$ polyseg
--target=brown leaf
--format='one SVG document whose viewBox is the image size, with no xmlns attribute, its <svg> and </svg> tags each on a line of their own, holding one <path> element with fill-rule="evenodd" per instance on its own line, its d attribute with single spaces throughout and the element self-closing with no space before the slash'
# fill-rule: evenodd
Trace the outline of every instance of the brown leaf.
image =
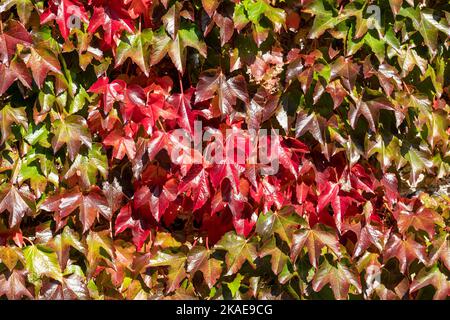
<svg viewBox="0 0 450 320">
<path fill-rule="evenodd" d="M 384 261 L 388 262 L 387 261 L 392 258 L 397 258 L 400 264 L 400 271 L 405 275 L 406 270 L 413 261 L 417 259 L 421 262 L 426 264 L 427 260 L 425 248 L 422 244 L 418 243 L 411 237 L 406 238 L 406 240 L 402 239 L 398 234 L 392 234 L 386 246 L 386 249 L 383 255 Z"/>
<path fill-rule="evenodd" d="M 18 300 L 24 297 L 31 299 L 33 299 L 33 297 L 29 290 L 26 288 L 25 279 L 24 273 L 21 271 L 13 270 L 7 279 L 4 275 L 0 275 L 0 296 L 5 295 L 10 300 Z"/>
</svg>

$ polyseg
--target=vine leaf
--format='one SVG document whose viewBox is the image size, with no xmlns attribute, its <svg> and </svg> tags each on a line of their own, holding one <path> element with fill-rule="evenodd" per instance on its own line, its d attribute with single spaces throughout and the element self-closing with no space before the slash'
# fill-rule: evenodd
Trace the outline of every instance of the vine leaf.
<svg viewBox="0 0 450 320">
<path fill-rule="evenodd" d="M 67 150 L 70 158 L 73 162 L 80 148 L 81 144 L 83 144 L 90 148 L 91 148 L 92 144 L 91 136 L 88 128 L 86 120 L 82 117 L 78 115 L 70 115 L 67 117 L 56 120 L 53 124 L 53 132 L 54 136 L 52 140 L 52 146 L 55 153 L 65 144 L 67 145 Z"/>
<path fill-rule="evenodd" d="M 33 297 L 29 290 L 26 287 L 25 280 L 25 276 L 23 271 L 13 270 L 7 279 L 4 275 L 0 275 L 0 297 L 4 295 L 10 300 L 16 300 L 23 299 L 23 296 L 33 300 Z"/>
<path fill-rule="evenodd" d="M 412 262 L 416 259 L 425 264 L 427 264 L 427 260 L 425 248 L 423 245 L 417 242 L 409 235 L 406 239 L 402 239 L 398 234 L 392 234 L 386 246 L 386 249 L 383 256 L 385 262 L 392 258 L 397 258 L 400 264 L 400 271 L 405 275 L 406 270 Z"/>
<path fill-rule="evenodd" d="M 210 289 L 214 286 L 220 277 L 222 272 L 221 261 L 214 258 L 210 255 L 214 252 L 202 246 L 194 246 L 189 253 L 187 259 L 187 266 L 186 271 L 192 275 L 198 270 L 202 272 L 204 280 Z"/>
<path fill-rule="evenodd" d="M 69 36 L 70 32 L 69 24 L 72 17 L 75 16 L 83 22 L 88 24 L 89 20 L 87 14 L 83 5 L 80 1 L 76 0 L 51 0 L 49 4 L 49 8 L 40 15 L 40 23 L 44 24 L 50 21 L 55 20 L 59 27 L 60 32 L 64 39 L 67 40 Z"/>
<path fill-rule="evenodd" d="M 43 45 L 39 45 L 31 48 L 31 52 L 24 60 L 27 66 L 31 69 L 34 80 L 39 88 L 42 88 L 43 83 L 49 72 L 52 72 L 56 74 L 61 75 L 61 68 L 58 59 L 52 51 L 48 48 Z"/>
<path fill-rule="evenodd" d="M 431 239 L 435 236 L 435 225 L 442 225 L 443 223 L 442 217 L 437 213 L 429 209 L 421 208 L 416 211 L 409 210 L 412 208 L 404 207 L 403 210 L 400 209 L 394 213 L 400 233 L 404 234 L 411 226 L 416 230 L 423 230 L 427 232 Z M 400 206 L 404 205 L 401 202 Z"/>
<path fill-rule="evenodd" d="M 195 99 L 195 103 L 197 103 L 215 98 L 218 106 L 222 114 L 225 115 L 230 114 L 232 110 L 232 106 L 235 106 L 238 98 L 246 104 L 250 103 L 245 79 L 242 75 L 240 75 L 227 79 L 221 70 L 210 69 L 204 72 L 200 77 L 196 88 Z"/>
<path fill-rule="evenodd" d="M 11 133 L 11 128 L 13 123 L 22 125 L 26 130 L 28 127 L 28 120 L 25 111 L 25 107 L 14 108 L 8 102 L 0 111 L 0 131 L 1 135 L 0 146 L 7 140 Z"/>
<path fill-rule="evenodd" d="M 275 212 L 270 211 L 265 214 L 259 215 L 258 220 L 256 226 L 256 232 L 261 235 L 263 239 L 267 239 L 271 237 L 274 233 L 276 234 L 291 247 L 293 240 L 293 234 L 299 227 L 306 222 L 296 213 L 288 207 L 287 207 Z"/>
<path fill-rule="evenodd" d="M 282 271 L 286 264 L 289 258 L 289 257 L 276 246 L 276 241 L 274 237 L 273 237 L 268 241 L 266 242 L 260 250 L 258 255 L 262 258 L 268 255 L 272 256 L 271 257 L 271 268 L 275 275 L 279 275 Z"/>
<path fill-rule="evenodd" d="M 110 112 L 113 106 L 116 101 L 123 101 L 124 97 L 124 91 L 126 87 L 126 84 L 123 80 L 117 79 L 110 82 L 107 76 L 105 76 L 98 79 L 88 90 L 88 92 L 102 94 L 102 100 L 103 108 L 106 113 Z"/>
<path fill-rule="evenodd" d="M 153 35 L 151 29 L 146 29 L 141 32 L 137 32 L 133 34 L 127 34 L 122 38 L 118 41 L 117 48 L 115 54 L 115 68 L 123 64 L 128 57 L 139 66 L 139 67 L 147 77 L 150 71 L 149 60 L 150 62 L 149 53 L 150 53 L 149 48 L 151 41 Z"/>
<path fill-rule="evenodd" d="M 0 61 L 4 64 L 8 65 L 10 60 L 16 52 L 16 48 L 18 44 L 26 46 L 30 46 L 33 44 L 31 36 L 23 25 L 23 24 L 17 21 L 13 20 L 9 20 L 5 26 L 0 34 Z"/>
<path fill-rule="evenodd" d="M 61 283 L 56 281 L 50 281 L 45 283 L 41 290 L 41 294 L 40 299 L 51 300 L 86 300 L 90 297 L 88 288 L 83 277 L 76 274 L 72 274 L 67 277 L 64 277 Z"/>
<path fill-rule="evenodd" d="M 20 20 L 23 24 L 27 24 L 34 7 L 33 6 L 33 2 L 30 0 L 3 0 L 0 5 L 0 13 L 10 9 L 14 6 L 15 7 Z"/>
<path fill-rule="evenodd" d="M 181 281 L 187 276 L 185 266 L 187 258 L 184 254 L 180 252 L 173 254 L 159 251 L 155 256 L 151 257 L 149 261 L 148 266 L 153 267 L 165 266 L 169 266 L 169 269 L 167 277 L 167 284 L 166 289 L 167 293 L 172 292 L 179 288 Z"/>
<path fill-rule="evenodd" d="M 207 55 L 207 48 L 205 42 L 201 41 L 196 31 L 196 27 L 193 24 L 181 25 L 174 39 L 167 35 L 165 29 L 163 28 L 156 32 L 152 46 L 151 59 L 151 65 L 157 64 L 167 53 L 178 71 L 182 74 L 184 73 L 186 65 L 187 47 L 191 47 L 197 50 L 205 59 Z"/>
<path fill-rule="evenodd" d="M 433 240 L 432 247 L 429 257 L 429 266 L 434 264 L 440 259 L 447 269 L 450 269 L 450 248 L 449 244 L 448 235 L 446 234 L 440 235 L 442 236 L 437 237 Z"/>
<path fill-rule="evenodd" d="M 113 157 L 119 160 L 123 159 L 126 154 L 130 160 L 134 160 L 136 153 L 136 146 L 133 138 L 125 136 L 123 132 L 119 130 L 116 130 L 112 132 L 103 140 L 103 144 L 107 146 L 113 146 Z"/>
<path fill-rule="evenodd" d="M 295 260 L 302 250 L 302 249 L 306 247 L 311 265 L 317 268 L 322 248 L 327 247 L 338 256 L 341 256 L 339 242 L 335 233 L 325 227 L 323 231 L 318 224 L 312 229 L 302 229 L 293 234 L 293 238 L 292 240 L 293 244 L 290 255 L 291 259 L 295 261 Z"/>
<path fill-rule="evenodd" d="M 176 199 L 177 195 L 177 189 L 178 185 L 177 181 L 173 178 L 171 178 L 162 185 L 155 185 L 150 188 L 147 186 L 143 186 L 135 192 L 134 201 L 134 208 L 138 209 L 145 206 L 149 207 L 152 214 L 155 220 L 159 222 L 161 218 L 165 213 L 170 203 Z"/>
<path fill-rule="evenodd" d="M 220 4 L 222 2 L 219 0 L 202 0 L 202 4 L 204 9 L 209 16 L 212 17 L 214 13 Z"/>
<path fill-rule="evenodd" d="M 62 283 L 63 278 L 61 270 L 56 253 L 48 248 L 41 245 L 32 245 L 23 249 L 24 256 L 25 260 L 25 264 L 26 268 L 30 274 L 30 276 L 33 281 L 37 281 L 43 277 L 44 275 L 54 279 Z"/>
<path fill-rule="evenodd" d="M 211 195 L 209 185 L 208 176 L 209 176 L 207 172 L 203 166 L 198 164 L 192 166 L 186 175 L 179 184 L 178 189 L 178 193 L 182 193 L 190 190 L 191 197 L 194 202 L 194 206 L 192 210 L 195 211 L 201 208 L 207 201 Z"/>
<path fill-rule="evenodd" d="M 5 64 L 0 64 L 0 96 L 4 94 L 13 83 L 18 79 L 26 88 L 31 89 L 32 83 L 32 78 L 30 73 L 25 64 L 21 61 L 14 59 L 10 64 L 8 68 Z"/>
<path fill-rule="evenodd" d="M 99 213 L 108 220 L 111 220 L 112 213 L 107 201 L 100 193 L 98 187 L 94 187 L 89 193 L 84 194 L 76 188 L 68 192 L 56 195 L 48 198 L 41 204 L 40 209 L 52 212 L 56 212 L 55 220 L 60 221 L 79 208 L 79 217 L 83 227 L 83 233 L 90 229 L 95 220 L 98 216 Z"/>
<path fill-rule="evenodd" d="M 447 278 L 445 274 L 441 272 L 437 266 L 428 271 L 425 269 L 420 270 L 420 271 L 414 279 L 410 287 L 410 292 L 412 293 L 416 291 L 429 285 L 432 285 L 436 290 L 433 299 L 438 300 L 445 300 L 450 293 L 450 283 Z"/>
<path fill-rule="evenodd" d="M 110 2 L 106 5 L 98 6 L 94 7 L 94 11 L 89 21 L 88 32 L 93 34 L 100 26 L 104 31 L 104 35 L 102 38 L 105 44 L 110 47 L 114 44 L 120 34 L 124 31 L 128 33 L 133 33 L 135 29 L 134 24 L 128 13 L 120 2 L 114 2 Z"/>
<path fill-rule="evenodd" d="M 32 212 L 33 203 L 34 199 L 33 195 L 29 194 L 25 189 L 19 189 L 15 186 L 8 183 L 3 185 L 0 189 L 0 213 L 4 212 L 5 210 L 9 212 L 9 225 L 11 229 L 19 225 L 22 219 L 25 215 Z"/>
<path fill-rule="evenodd" d="M 0 246 L 0 260 L 10 271 L 14 271 L 13 270 L 17 264 L 18 261 L 23 261 L 23 255 L 21 251 L 18 247 L 10 246 Z"/>
<path fill-rule="evenodd" d="M 326 284 L 330 284 L 331 288 L 336 299 L 340 300 L 347 299 L 350 285 L 353 285 L 356 289 L 358 293 L 362 293 L 362 289 L 359 277 L 355 272 L 348 267 L 344 265 L 337 261 L 337 267 L 332 265 L 325 259 L 316 273 L 312 281 L 312 286 L 314 291 L 319 292 Z"/>
<path fill-rule="evenodd" d="M 224 250 L 227 252 L 225 259 L 228 270 L 226 275 L 232 275 L 237 273 L 246 260 L 254 269 L 257 266 L 253 263 L 257 257 L 256 245 L 252 239 L 245 239 L 244 237 L 237 235 L 235 232 L 231 231 L 225 234 L 216 245 L 216 248 Z"/>
</svg>

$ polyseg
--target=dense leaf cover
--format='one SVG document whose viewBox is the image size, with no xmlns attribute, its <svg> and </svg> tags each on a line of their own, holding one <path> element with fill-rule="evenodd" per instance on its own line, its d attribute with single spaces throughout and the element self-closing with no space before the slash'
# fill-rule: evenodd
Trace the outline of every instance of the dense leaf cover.
<svg viewBox="0 0 450 320">
<path fill-rule="evenodd" d="M 182 298 L 219 299 L 447 299 L 450 294 L 449 212 L 450 136 L 450 3 L 445 0 L 295 0 L 113 0 L 0 0 L 0 297 L 10 299 L 137 299 Z M 193 136 L 196 121 L 202 121 L 204 131 L 219 133 L 229 129 L 278 129 L 273 137 L 279 172 L 263 175 L 254 164 L 192 162 L 190 157 L 200 157 L 192 146 L 182 155 L 172 152 L 182 144 L 172 133 L 181 128 Z M 206 151 L 218 142 L 203 141 Z"/>
</svg>

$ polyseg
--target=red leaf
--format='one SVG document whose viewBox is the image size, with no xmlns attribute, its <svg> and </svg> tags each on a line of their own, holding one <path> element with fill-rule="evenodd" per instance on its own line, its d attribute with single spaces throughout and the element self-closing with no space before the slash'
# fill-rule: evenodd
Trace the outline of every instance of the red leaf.
<svg viewBox="0 0 450 320">
<path fill-rule="evenodd" d="M 406 270 L 412 262 L 416 259 L 423 263 L 427 263 L 427 260 L 425 248 L 422 244 L 417 243 L 412 237 L 409 237 L 405 240 L 396 234 L 392 234 L 387 244 L 386 249 L 383 256 L 385 262 L 392 258 L 397 258 L 400 264 L 400 271 L 405 275 Z"/>
<path fill-rule="evenodd" d="M 216 13 L 214 16 L 214 20 L 217 25 L 220 29 L 220 32 L 221 46 L 223 46 L 230 40 L 233 35 L 234 31 L 234 25 L 233 21 L 229 18 Z"/>
<path fill-rule="evenodd" d="M 161 218 L 164 214 L 170 203 L 176 199 L 177 195 L 177 184 L 176 180 L 172 178 L 163 185 L 156 185 L 151 188 L 144 186 L 140 187 L 135 193 L 134 198 L 134 208 L 137 209 L 141 208 L 145 206 L 149 207 L 150 211 L 157 222 L 159 222 Z"/>
<path fill-rule="evenodd" d="M 32 212 L 31 207 L 34 200 L 34 196 L 25 190 L 16 188 L 14 185 L 8 184 L 4 184 L 0 190 L 0 213 L 4 212 L 5 210 L 9 212 L 9 225 L 11 229 L 19 225 L 24 215 Z"/>
<path fill-rule="evenodd" d="M 168 99 L 168 103 L 174 107 L 177 112 L 179 116 L 179 126 L 184 129 L 191 134 L 193 134 L 194 126 L 194 122 L 195 116 L 192 111 L 191 104 L 191 98 L 195 90 L 191 88 L 180 94 L 174 94 Z"/>
<path fill-rule="evenodd" d="M 59 27 L 61 34 L 66 41 L 70 33 L 70 28 L 71 18 L 73 15 L 85 23 L 89 23 L 89 20 L 84 7 L 80 1 L 76 0 L 51 0 L 49 4 L 49 8 L 41 14 L 40 19 L 41 24 L 44 24 L 50 21 L 55 20 Z"/>
<path fill-rule="evenodd" d="M 11 86 L 14 81 L 18 80 L 27 88 L 31 89 L 32 83 L 32 79 L 31 75 L 29 71 L 24 63 L 15 59 L 10 64 L 8 68 L 5 64 L 0 64 L 0 96 Z"/>
<path fill-rule="evenodd" d="M 83 225 L 83 233 L 90 229 L 99 213 L 108 220 L 111 220 L 112 212 L 107 201 L 100 193 L 99 189 L 95 186 L 89 193 L 84 194 L 76 188 L 70 191 L 47 198 L 41 205 L 40 209 L 57 213 L 55 220 L 60 220 L 66 217 L 78 208 L 79 208 L 79 218 Z"/>
<path fill-rule="evenodd" d="M 123 101 L 126 84 L 123 80 L 114 80 L 110 82 L 107 76 L 105 76 L 98 79 L 88 90 L 88 92 L 102 94 L 102 101 L 104 110 L 107 114 L 112 108 L 115 101 Z"/>
<path fill-rule="evenodd" d="M 246 237 L 248 237 L 253 228 L 257 221 L 258 217 L 257 213 L 252 213 L 251 217 L 249 218 L 239 218 L 235 216 L 233 216 L 233 224 L 237 234 Z"/>
<path fill-rule="evenodd" d="M 10 300 L 16 300 L 23 299 L 23 296 L 33 300 L 33 296 L 30 291 L 26 288 L 25 279 L 25 275 L 23 271 L 13 270 L 7 279 L 6 279 L 4 275 L 0 275 L 0 297 L 4 295 Z"/>
<path fill-rule="evenodd" d="M 89 22 L 89 25 L 87 31 L 94 34 L 96 30 L 101 27 L 104 31 L 104 35 L 102 38 L 105 44 L 110 47 L 113 46 L 123 30 L 129 33 L 133 33 L 135 28 L 132 20 L 121 1 L 115 0 L 117 1 L 109 1 L 104 4 L 102 0 L 101 6 L 96 6 Z"/>
<path fill-rule="evenodd" d="M 217 97 L 218 101 L 218 106 L 222 114 L 225 115 L 230 114 L 232 110 L 232 106 L 236 105 L 238 98 L 248 105 L 249 101 L 249 97 L 247 91 L 246 81 L 242 74 L 227 80 L 224 74 L 219 70 L 206 70 L 200 77 L 197 85 L 195 103 L 197 103 Z"/>
<path fill-rule="evenodd" d="M 103 141 L 103 144 L 107 146 L 113 146 L 113 157 L 117 159 L 121 160 L 126 154 L 130 160 L 133 160 L 136 154 L 136 146 L 133 138 L 128 137 L 124 136 L 120 130 L 115 130 L 108 135 Z"/>
<path fill-rule="evenodd" d="M 145 19 L 149 19 L 151 14 L 152 10 L 151 6 L 153 2 L 153 0 L 125 0 L 124 2 L 125 4 L 129 4 L 128 11 L 129 14 L 132 19 L 136 19 L 137 18 L 141 15 L 143 15 Z"/>
<path fill-rule="evenodd" d="M 417 230 L 422 230 L 426 231 L 431 239 L 435 236 L 435 227 L 437 224 L 442 225 L 443 221 L 442 217 L 434 211 L 423 207 L 417 208 L 414 207 L 412 202 L 409 206 L 402 202 L 400 202 L 397 209 L 394 213 L 400 233 L 405 234 L 407 230 L 411 227 Z"/>
<path fill-rule="evenodd" d="M 32 37 L 21 23 L 17 21 L 13 20 L 9 20 L 5 25 L 1 34 L 0 35 L 0 62 L 7 65 L 9 64 L 9 61 L 16 52 L 16 46 L 19 44 L 27 46 L 32 46 Z"/>
<path fill-rule="evenodd" d="M 381 253 L 384 249 L 390 234 L 390 230 L 384 230 L 380 227 L 367 223 L 364 227 L 359 229 L 358 240 L 356 244 L 355 243 L 354 257 L 357 257 L 366 252 L 370 245 L 374 245 Z"/>
<path fill-rule="evenodd" d="M 150 229 L 143 229 L 141 221 L 133 218 L 132 213 L 132 208 L 131 203 L 129 203 L 122 208 L 117 216 L 115 223 L 115 236 L 123 232 L 127 229 L 131 229 L 132 235 L 133 244 L 135 245 L 137 250 L 140 251 L 143 245 L 148 237 L 150 233 Z"/>
<path fill-rule="evenodd" d="M 185 177 L 183 178 L 178 187 L 178 194 L 188 191 L 190 191 L 190 195 L 194 203 L 194 207 L 192 210 L 194 211 L 202 207 L 206 203 L 210 196 L 210 194 L 208 174 L 202 165 L 193 165 Z"/>
<path fill-rule="evenodd" d="M 319 228 L 319 225 L 318 225 L 312 229 L 303 229 L 296 232 L 293 236 L 293 245 L 291 249 L 291 259 L 295 260 L 300 253 L 304 247 L 306 247 L 311 265 L 317 268 L 319 260 L 321 249 L 326 246 L 333 251 L 336 255 L 340 256 L 340 250 L 339 243 L 337 237 L 335 233 L 328 229 L 323 230 Z"/>
</svg>

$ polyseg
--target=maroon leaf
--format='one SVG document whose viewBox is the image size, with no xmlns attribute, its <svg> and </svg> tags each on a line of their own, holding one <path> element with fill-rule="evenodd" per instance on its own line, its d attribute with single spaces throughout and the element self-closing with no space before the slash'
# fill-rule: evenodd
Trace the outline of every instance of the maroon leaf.
<svg viewBox="0 0 450 320">
<path fill-rule="evenodd" d="M 208 70 L 201 75 L 196 89 L 195 98 L 195 103 L 197 103 L 211 99 L 215 97 L 217 100 L 217 104 L 222 114 L 225 115 L 230 114 L 232 110 L 232 106 L 235 106 L 238 98 L 242 101 L 247 104 L 249 103 L 249 96 L 248 96 L 245 78 L 241 75 L 227 79 L 221 70 Z"/>
</svg>

